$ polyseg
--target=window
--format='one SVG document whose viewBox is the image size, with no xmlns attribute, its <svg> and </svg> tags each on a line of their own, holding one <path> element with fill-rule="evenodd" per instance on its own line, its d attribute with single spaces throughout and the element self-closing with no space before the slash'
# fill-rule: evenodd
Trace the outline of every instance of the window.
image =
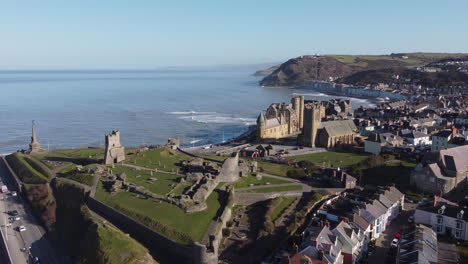
<svg viewBox="0 0 468 264">
<path fill-rule="evenodd" d="M 441 233 L 443 230 L 443 229 L 442 225 L 437 225 L 436 230 L 437 233 Z"/>
<path fill-rule="evenodd" d="M 439 216 L 437 218 L 437 224 L 442 224 L 443 222 L 443 217 Z"/>
<path fill-rule="evenodd" d="M 456 224 L 456 228 L 458 229 L 462 229 L 462 225 L 463 226 L 461 221 L 457 221 Z"/>
<path fill-rule="evenodd" d="M 461 231 L 456 231 L 455 234 L 455 238 L 459 239 L 461 236 Z"/>
</svg>

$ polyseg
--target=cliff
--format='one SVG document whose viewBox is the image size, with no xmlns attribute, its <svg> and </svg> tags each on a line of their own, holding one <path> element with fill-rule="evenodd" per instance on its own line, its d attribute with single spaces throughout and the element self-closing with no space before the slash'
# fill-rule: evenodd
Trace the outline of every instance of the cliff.
<svg viewBox="0 0 468 264">
<path fill-rule="evenodd" d="M 324 81 L 333 81 L 339 79 L 346 81 L 346 77 L 362 72 L 366 75 L 366 72 L 372 73 L 379 70 L 396 69 L 409 69 L 424 66 L 437 61 L 449 58 L 460 58 L 468 55 L 467 54 L 433 53 L 398 53 L 400 54 L 380 55 L 331 55 L 315 56 L 307 55 L 291 59 L 282 64 L 275 70 L 260 81 L 260 85 L 265 86 L 298 86 L 303 85 L 305 81 L 311 81 L 315 80 Z"/>
</svg>

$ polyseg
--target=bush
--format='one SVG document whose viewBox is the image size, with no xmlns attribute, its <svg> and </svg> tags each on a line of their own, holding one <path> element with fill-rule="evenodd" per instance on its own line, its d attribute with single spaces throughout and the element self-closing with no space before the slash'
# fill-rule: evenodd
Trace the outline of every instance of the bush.
<svg viewBox="0 0 468 264">
<path fill-rule="evenodd" d="M 35 169 L 31 164 L 35 164 L 35 162 L 29 159 L 28 163 L 20 154 L 16 152 L 16 153 L 6 156 L 7 161 L 23 183 L 32 184 L 42 184 L 47 183 L 48 178 Z"/>
<path fill-rule="evenodd" d="M 225 227 L 222 231 L 222 235 L 225 237 L 226 237 L 230 236 L 231 232 L 230 229 L 226 228 Z"/>
</svg>

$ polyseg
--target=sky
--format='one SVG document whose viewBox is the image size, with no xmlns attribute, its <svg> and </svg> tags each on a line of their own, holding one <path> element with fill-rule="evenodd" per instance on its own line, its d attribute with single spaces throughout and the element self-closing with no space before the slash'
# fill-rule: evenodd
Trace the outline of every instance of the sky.
<svg viewBox="0 0 468 264">
<path fill-rule="evenodd" d="M 388 54 L 394 52 L 468 52 L 468 1 L 396 0 L 389 1 L 329 0 L 325 1 L 301 0 L 282 1 L 242 0 L 229 1 L 225 0 L 210 1 L 198 0 L 185 1 L 179 0 L 166 1 L 152 0 L 82 0 L 78 1 L 58 0 L 30 0 L 26 1 L 4 0 L 0 2 L 0 70 L 21 69 L 150 69 L 162 67 L 254 64 L 279 62 L 305 54 Z"/>
</svg>

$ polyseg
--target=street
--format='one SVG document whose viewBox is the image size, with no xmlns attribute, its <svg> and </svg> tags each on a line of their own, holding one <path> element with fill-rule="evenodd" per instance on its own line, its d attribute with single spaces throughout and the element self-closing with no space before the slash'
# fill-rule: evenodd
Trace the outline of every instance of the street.
<svg viewBox="0 0 468 264">
<path fill-rule="evenodd" d="M 13 263 L 34 263 L 27 261 L 37 256 L 42 263 L 69 263 L 56 252 L 45 236 L 45 231 L 43 228 L 33 216 L 31 207 L 23 201 L 23 197 L 18 193 L 17 197 L 11 194 L 12 191 L 16 191 L 10 181 L 10 176 L 3 159 L 0 159 L 0 180 L 2 184 L 8 186 L 9 192 L 0 194 L 0 227 L 6 236 L 5 238 Z M 10 215 L 6 213 L 13 210 L 18 211 L 19 220 L 15 221 L 8 227 Z M 24 226 L 27 230 L 20 232 L 16 229 L 20 226 Z"/>
</svg>

